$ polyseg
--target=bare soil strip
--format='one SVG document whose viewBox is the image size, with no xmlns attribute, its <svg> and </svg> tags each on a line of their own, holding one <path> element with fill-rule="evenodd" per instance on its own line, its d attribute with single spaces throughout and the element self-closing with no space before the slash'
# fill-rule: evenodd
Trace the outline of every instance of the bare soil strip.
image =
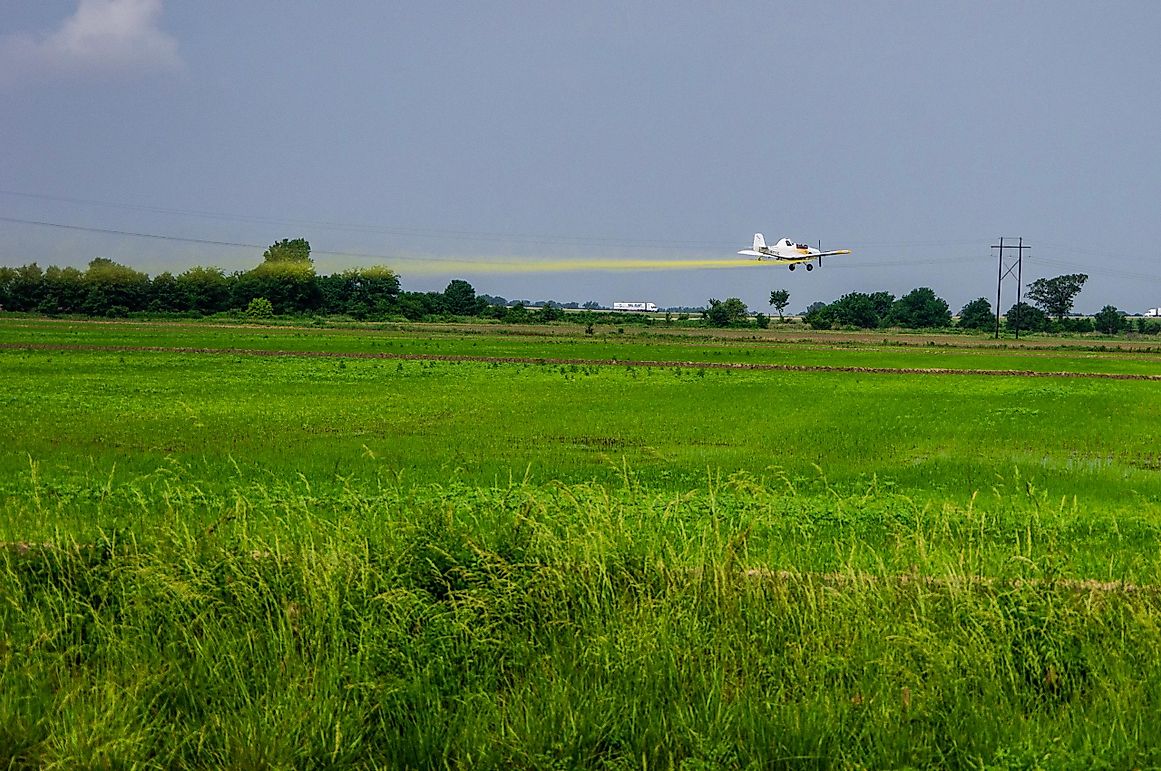
<svg viewBox="0 0 1161 771">
<path fill-rule="evenodd" d="M 905 368 L 754 363 L 561 358 L 476 356 L 468 355 L 371 352 L 295 351 L 231 348 L 209 348 L 146 346 L 112 346 L 40 343 L 0 343 L 0 350 L 53 351 L 73 351 L 123 353 L 144 352 L 246 356 L 360 359 L 479 363 L 637 367 L 800 372 L 835 372 L 867 374 L 914 375 L 956 375 L 1049 378 L 1081 378 L 1121 380 L 1161 381 L 1161 375 L 1059 371 L 1009 370 L 935 368 Z"/>
</svg>

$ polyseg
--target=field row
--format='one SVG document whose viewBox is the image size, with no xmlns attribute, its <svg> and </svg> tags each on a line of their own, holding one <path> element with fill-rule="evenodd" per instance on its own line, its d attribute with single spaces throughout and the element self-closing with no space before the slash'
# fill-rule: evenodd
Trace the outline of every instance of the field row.
<svg viewBox="0 0 1161 771">
<path fill-rule="evenodd" d="M 317 484 L 339 479 L 373 480 L 386 476 L 419 484 L 453 479 L 486 485 L 512 480 L 618 481 L 627 467 L 647 486 L 678 490 L 699 488 L 710 474 L 744 471 L 759 476 L 783 474 L 799 485 L 822 479 L 842 491 L 862 491 L 872 483 L 926 500 L 961 503 L 1021 478 L 1057 496 L 1078 497 L 1088 505 L 1134 511 L 1161 497 L 1161 404 L 1150 381 L 1076 378 L 881 375 L 844 371 L 794 371 L 666 366 L 607 367 L 576 364 L 455 362 L 294 356 L 204 355 L 147 351 L 0 351 L 6 377 L 0 387 L 0 468 L 11 480 L 37 462 L 46 481 L 147 474 L 174 461 L 210 484 L 304 476 Z"/>
<path fill-rule="evenodd" d="M 1143 346 L 1109 348 L 1091 341 L 1058 341 L 1058 347 L 1044 348 L 1045 341 L 997 344 L 980 338 L 884 335 L 875 339 L 860 335 L 786 333 L 783 329 L 760 335 L 706 334 L 691 338 L 687 333 L 631 330 L 626 334 L 584 335 L 580 327 L 566 326 L 527 330 L 504 328 L 401 328 L 396 325 L 349 329 L 294 327 L 226 327 L 203 324 L 186 325 L 78 322 L 8 319 L 0 322 L 0 344 L 12 346 L 99 345 L 113 348 L 224 349 L 380 354 L 393 354 L 534 359 L 774 364 L 794 366 L 1068 372 L 1161 375 L 1161 350 Z"/>
</svg>

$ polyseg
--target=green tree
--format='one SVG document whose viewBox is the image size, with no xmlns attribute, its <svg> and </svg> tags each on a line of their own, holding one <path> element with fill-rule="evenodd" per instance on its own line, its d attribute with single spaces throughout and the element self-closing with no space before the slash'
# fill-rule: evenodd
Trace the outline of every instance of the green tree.
<svg viewBox="0 0 1161 771">
<path fill-rule="evenodd" d="M 1157 324 L 1152 319 L 1141 317 L 1136 320 L 1136 330 L 1139 334 L 1146 335 L 1155 335 L 1161 332 L 1161 325 Z"/>
<path fill-rule="evenodd" d="M 769 304 L 778 312 L 780 321 L 784 320 L 783 312 L 788 305 L 790 298 L 790 293 L 784 289 L 780 289 L 771 291 L 769 300 Z"/>
<path fill-rule="evenodd" d="M 11 310 L 12 301 L 10 296 L 12 283 L 14 282 L 16 275 L 16 269 L 11 267 L 4 266 L 0 266 L 0 311 Z"/>
<path fill-rule="evenodd" d="M 313 266 L 313 261 L 310 255 L 311 248 L 309 242 L 302 238 L 291 239 L 284 239 L 271 245 L 263 254 L 263 261 L 267 263 L 276 263 L 307 264 Z"/>
<path fill-rule="evenodd" d="M 81 313 L 87 296 L 87 289 L 84 272 L 72 267 L 59 268 L 51 265 L 44 272 L 42 280 L 42 295 L 37 310 L 43 313 Z"/>
<path fill-rule="evenodd" d="M 144 310 L 148 301 L 149 278 L 146 274 L 106 258 L 96 258 L 91 261 L 84 275 L 86 294 L 81 308 L 88 315 L 121 316 L 132 311 Z"/>
<path fill-rule="evenodd" d="M 4 306 L 6 310 L 29 312 L 36 311 L 44 298 L 44 272 L 35 262 L 11 270 L 5 281 L 5 293 Z"/>
<path fill-rule="evenodd" d="M 536 314 L 536 320 L 543 322 L 549 322 L 563 319 L 565 315 L 564 311 L 555 303 L 550 301 L 541 307 Z"/>
<path fill-rule="evenodd" d="M 980 330 L 985 329 L 994 329 L 995 319 L 990 303 L 986 298 L 981 297 L 966 304 L 960 311 L 958 324 L 959 328 Z"/>
<path fill-rule="evenodd" d="M 435 316 L 440 316 L 446 314 L 446 309 L 444 295 L 439 292 L 405 292 L 400 292 L 398 304 L 400 311 L 405 318 L 416 321 Z"/>
<path fill-rule="evenodd" d="M 831 305 L 821 302 L 814 302 L 807 307 L 803 314 L 803 321 L 813 329 L 828 329 L 832 328 L 834 315 Z"/>
<path fill-rule="evenodd" d="M 874 313 L 880 326 L 887 318 L 896 300 L 895 296 L 891 293 L 886 291 L 880 291 L 869 294 Z"/>
<path fill-rule="evenodd" d="M 382 318 L 396 312 L 400 288 L 399 276 L 389 268 L 378 266 L 352 269 L 318 278 L 322 312 L 330 314 L 346 314 L 358 319 L 371 318 Z"/>
<path fill-rule="evenodd" d="M 1005 325 L 1007 329 L 1034 332 L 1042 332 L 1047 330 L 1050 324 L 1049 318 L 1042 310 L 1026 303 L 1021 302 L 1012 306 L 1005 316 Z"/>
<path fill-rule="evenodd" d="M 874 298 L 870 295 L 858 292 L 853 292 L 845 295 L 829 306 L 832 322 L 841 326 L 848 326 L 860 328 L 874 328 L 880 325 L 881 318 L 877 312 L 877 305 Z"/>
<path fill-rule="evenodd" d="M 938 297 L 932 289 L 924 287 L 913 290 L 893 303 L 885 319 L 889 325 L 915 329 L 922 328 L 938 328 L 950 326 L 951 316 L 948 305 L 944 300 Z"/>
<path fill-rule="evenodd" d="M 269 300 L 278 314 L 302 313 L 318 308 L 322 301 L 321 292 L 309 253 L 309 245 L 304 239 L 284 240 L 267 249 L 262 263 L 250 271 L 234 275 L 234 307 L 246 306 L 255 297 L 263 297 Z"/>
<path fill-rule="evenodd" d="M 1026 293 L 1027 298 L 1047 314 L 1055 317 L 1058 321 L 1071 312 L 1075 298 L 1080 292 L 1088 277 L 1086 274 L 1068 274 L 1049 279 L 1039 278 L 1031 284 Z"/>
<path fill-rule="evenodd" d="M 725 327 L 745 321 L 748 316 L 748 308 L 740 298 L 735 297 L 722 301 L 711 298 L 703 315 L 709 325 L 719 327 Z"/>
<path fill-rule="evenodd" d="M 231 295 L 233 291 L 233 280 L 217 267 L 192 267 L 175 277 L 181 310 L 195 311 L 205 315 L 209 315 L 230 309 Z"/>
<path fill-rule="evenodd" d="M 521 302 L 517 302 L 507 308 L 503 317 L 504 321 L 510 323 L 523 323 L 528 321 L 529 315 L 525 305 Z"/>
<path fill-rule="evenodd" d="M 183 296 L 175 277 L 171 272 L 165 271 L 153 277 L 149 284 L 147 309 L 154 312 L 169 312 L 185 310 Z"/>
<path fill-rule="evenodd" d="M 476 316 L 480 314 L 486 303 L 477 297 L 475 290 L 469 282 L 461 279 L 454 279 L 448 284 L 443 293 L 446 310 L 449 314 L 464 316 Z"/>
<path fill-rule="evenodd" d="M 1107 305 L 1093 316 L 1094 327 L 1096 331 L 1105 334 L 1117 334 L 1124 330 L 1126 325 L 1126 320 L 1121 312 L 1115 306 Z"/>
<path fill-rule="evenodd" d="M 757 327 L 763 329 L 768 329 L 770 320 L 768 316 L 762 313 L 756 313 L 754 319 L 755 317 L 755 323 Z"/>
</svg>

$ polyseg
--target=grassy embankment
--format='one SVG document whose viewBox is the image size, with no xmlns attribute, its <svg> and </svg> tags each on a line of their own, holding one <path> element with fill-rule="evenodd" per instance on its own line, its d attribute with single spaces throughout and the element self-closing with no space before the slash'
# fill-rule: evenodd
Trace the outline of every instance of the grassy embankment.
<svg viewBox="0 0 1161 771">
<path fill-rule="evenodd" d="M 1137 381 L 439 362 L 86 350 L 0 350 L 1 535 L 9 544 L 0 555 L 0 755 L 21 764 L 286 765 L 381 762 L 390 765 L 798 764 L 808 765 L 1157 764 L 1161 756 L 1150 722 L 1160 693 L 1161 565 L 1157 556 L 1157 382 Z M 302 350 L 509 350 L 485 355 L 594 359 L 659 358 L 657 340 L 571 340 L 563 357 L 540 340 L 298 332 Z M 746 354 L 744 344 L 705 342 L 666 349 L 676 360 L 875 361 L 888 353 L 909 368 L 988 359 L 976 351 L 780 345 Z M 77 325 L 70 345 L 216 347 L 164 326 L 144 331 Z M 1086 365 L 1099 372 L 1155 371 L 1148 355 L 1027 356 L 1006 350 L 1012 369 Z M 217 347 L 258 348 L 269 332 L 213 330 Z M 45 342 L 0 326 L 0 342 Z M 1082 580 L 1133 582 L 1133 587 L 1093 587 Z"/>
</svg>

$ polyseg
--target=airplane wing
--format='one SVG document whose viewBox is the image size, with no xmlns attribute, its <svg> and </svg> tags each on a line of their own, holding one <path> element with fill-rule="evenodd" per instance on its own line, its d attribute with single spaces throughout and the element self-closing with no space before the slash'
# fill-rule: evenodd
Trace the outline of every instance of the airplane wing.
<svg viewBox="0 0 1161 771">
<path fill-rule="evenodd" d="M 851 250 L 843 249 L 841 250 L 836 250 L 816 253 L 810 257 L 816 257 L 836 255 L 841 255 L 852 254 Z"/>
<path fill-rule="evenodd" d="M 761 253 L 751 249 L 749 250 L 741 250 L 736 253 L 742 255 L 762 257 L 767 257 L 770 255 L 764 255 Z"/>
</svg>

